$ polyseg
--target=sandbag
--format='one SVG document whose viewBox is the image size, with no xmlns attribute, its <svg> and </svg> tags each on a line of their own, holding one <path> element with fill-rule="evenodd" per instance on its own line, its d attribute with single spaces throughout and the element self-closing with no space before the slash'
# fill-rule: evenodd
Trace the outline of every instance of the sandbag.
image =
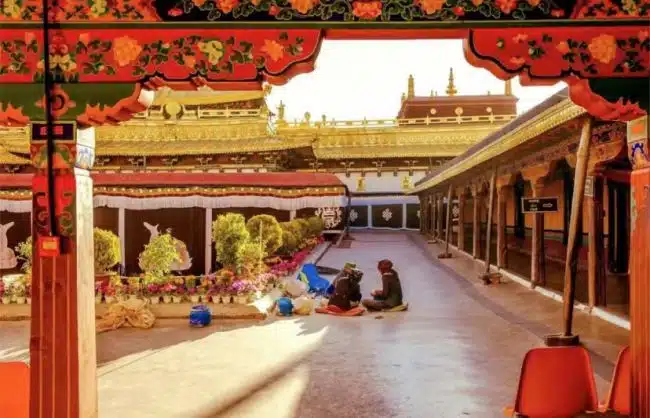
<svg viewBox="0 0 650 418">
<path fill-rule="evenodd" d="M 301 296 L 306 294 L 309 288 L 307 284 L 299 280 L 294 280 L 288 279 L 285 284 L 285 292 L 293 298 L 297 298 Z"/>
<path fill-rule="evenodd" d="M 99 333 L 117 329 L 123 326 L 128 327 L 133 327 L 145 329 L 152 328 L 155 322 L 155 315 L 146 307 L 149 302 L 141 299 L 129 299 L 127 300 L 110 305 L 107 311 L 96 323 L 96 332 Z"/>
<path fill-rule="evenodd" d="M 315 300 L 306 296 L 301 296 L 293 301 L 293 312 L 298 315 L 310 315 L 315 307 Z"/>
</svg>

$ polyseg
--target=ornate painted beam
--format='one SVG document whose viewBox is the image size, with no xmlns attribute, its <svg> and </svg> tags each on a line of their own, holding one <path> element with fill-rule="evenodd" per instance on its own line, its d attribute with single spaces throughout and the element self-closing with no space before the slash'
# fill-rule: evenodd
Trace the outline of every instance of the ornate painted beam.
<svg viewBox="0 0 650 418">
<path fill-rule="evenodd" d="M 92 26 L 81 29 L 68 29 L 56 31 L 52 34 L 50 44 L 50 65 L 54 83 L 137 83 L 158 77 L 165 81 L 193 83 L 198 86 L 213 82 L 236 81 L 240 82 L 267 80 L 280 85 L 293 75 L 311 71 L 321 43 L 322 34 L 320 30 L 283 29 L 251 30 L 192 28 L 179 29 L 159 28 L 145 28 L 129 29 Z M 1 29 L 0 83 L 41 83 L 44 77 L 42 40 L 42 30 Z"/>
<path fill-rule="evenodd" d="M 230 25 L 285 26 L 289 23 L 298 23 L 303 26 L 322 26 L 365 27 L 372 25 L 387 27 L 416 23 L 427 27 L 474 26 L 478 24 L 509 26 L 516 24 L 558 24 L 566 25 L 572 22 L 624 19 L 636 19 L 647 16 L 650 11 L 650 5 L 642 0 L 565 0 L 483 0 L 461 1 L 418 0 L 398 2 L 386 0 L 148 0 L 142 1 L 130 0 L 102 6 L 90 0 L 74 0 L 60 3 L 50 11 L 51 19 L 63 22 L 101 23 L 114 22 L 216 22 Z M 39 21 L 42 14 L 42 3 L 37 0 L 25 0 L 4 8 L 0 14 L 0 22 Z"/>
<path fill-rule="evenodd" d="M 145 26 L 122 27 L 89 23 L 59 30 L 52 35 L 48 53 L 53 80 L 57 85 L 57 97 L 64 99 L 74 95 L 74 86 L 81 84 L 130 84 L 148 89 L 155 89 L 165 84 L 173 84 L 175 88 L 196 88 L 206 85 L 217 86 L 221 83 L 246 83 L 251 88 L 259 88 L 264 80 L 278 85 L 285 83 L 294 75 L 312 71 L 325 31 L 317 29 L 215 29 L 204 26 L 174 26 L 162 28 Z M 650 76 L 650 39 L 647 25 L 632 25 L 626 20 L 627 26 L 551 27 L 492 29 L 471 29 L 466 32 L 465 53 L 470 64 L 488 69 L 499 78 L 508 79 L 521 73 L 524 83 L 535 84 L 565 80 L 571 85 L 571 98 L 586 107 L 592 115 L 609 120 L 630 120 L 644 114 L 648 104 L 643 95 L 639 95 Z M 44 79 L 44 64 L 40 29 L 7 22 L 0 31 L 0 84 L 38 84 Z M 0 101 L 0 124 L 25 124 L 19 113 L 33 120 L 33 104 L 18 106 L 13 102 L 22 93 Z M 131 107 L 135 92 L 131 91 L 128 95 L 117 98 L 114 94 L 94 94 L 94 103 L 112 107 L 122 99 L 130 98 L 129 103 L 121 102 L 122 107 Z M 70 103 L 56 103 L 60 107 L 55 117 L 74 120 L 71 114 L 64 117 L 72 103 L 80 103 L 82 110 L 91 103 L 77 102 L 72 97 Z M 398 34 L 383 30 L 381 36 L 389 39 Z M 111 113 L 129 114 L 128 109 Z M 616 88 L 606 81 L 617 80 Z M 78 122 L 84 125 L 88 122 L 81 117 Z M 445 37 L 443 30 L 437 30 L 441 37 Z M 109 121 L 112 117 L 97 117 Z"/>
</svg>

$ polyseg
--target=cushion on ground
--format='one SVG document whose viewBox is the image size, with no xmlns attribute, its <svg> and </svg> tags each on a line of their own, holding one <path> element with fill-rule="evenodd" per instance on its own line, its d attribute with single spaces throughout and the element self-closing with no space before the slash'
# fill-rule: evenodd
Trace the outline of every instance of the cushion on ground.
<svg viewBox="0 0 650 418">
<path fill-rule="evenodd" d="M 315 310 L 317 313 L 333 315 L 338 316 L 358 316 L 362 315 L 365 311 L 365 309 L 360 307 L 356 307 L 349 309 L 351 310 L 344 311 L 339 308 L 331 305 L 327 307 L 320 307 Z"/>
<path fill-rule="evenodd" d="M 406 311 L 408 308 L 408 303 L 404 303 L 402 304 L 389 309 L 385 309 L 382 311 L 387 312 L 397 312 Z"/>
</svg>

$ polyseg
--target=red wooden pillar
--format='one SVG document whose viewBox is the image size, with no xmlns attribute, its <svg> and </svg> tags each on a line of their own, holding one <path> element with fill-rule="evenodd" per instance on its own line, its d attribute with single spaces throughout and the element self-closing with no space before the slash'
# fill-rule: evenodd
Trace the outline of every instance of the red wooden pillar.
<svg viewBox="0 0 650 418">
<path fill-rule="evenodd" d="M 632 417 L 637 418 L 646 418 L 650 416 L 650 258 L 650 149 L 648 117 L 644 117 L 628 123 L 628 156 L 633 166 L 633 171 L 631 175 L 631 220 L 630 289 L 630 312 L 631 330 L 630 345 L 632 373 Z"/>
<path fill-rule="evenodd" d="M 442 231 L 443 229 L 443 217 L 444 219 L 443 210 L 443 197 L 440 195 L 436 195 L 436 223 L 435 238 L 438 240 L 443 240 L 443 235 Z"/>
<path fill-rule="evenodd" d="M 465 250 L 464 244 L 465 224 L 464 211 L 466 199 L 465 188 L 457 188 L 458 204 L 458 211 L 459 209 L 458 218 L 457 248 L 461 251 Z"/>
<path fill-rule="evenodd" d="M 42 125 L 33 124 L 31 148 L 32 160 L 37 170 L 33 179 L 33 262 L 30 355 L 31 362 L 30 414 L 31 418 L 97 418 L 97 393 L 93 245 L 93 189 L 89 171 L 94 159 L 94 129 L 78 130 L 74 124 L 65 124 L 55 124 L 53 133 L 56 138 L 56 147 L 52 161 L 54 170 L 55 231 L 51 230 L 47 173 L 48 165 L 45 136 Z M 59 251 L 52 251 L 51 232 L 59 239 Z"/>
<path fill-rule="evenodd" d="M 509 192 L 512 190 L 511 186 L 513 179 L 512 175 L 498 177 L 497 182 L 497 262 L 497 266 L 501 269 L 507 267 L 507 247 L 506 224 L 507 197 Z"/>
<path fill-rule="evenodd" d="M 545 226 L 543 213 L 534 213 L 533 218 L 532 245 L 531 276 L 531 284 L 534 286 L 539 285 L 544 286 L 546 283 L 545 254 L 544 243 L 544 234 Z M 539 180 L 531 183 L 533 197 L 537 198 L 542 197 L 544 186 L 543 181 Z"/>
<path fill-rule="evenodd" d="M 472 252 L 473 258 L 480 258 L 481 231 L 481 226 L 480 222 L 482 201 L 481 190 L 479 190 L 479 186 L 472 186 L 473 206 L 473 250 Z"/>
<path fill-rule="evenodd" d="M 431 235 L 432 239 L 436 232 L 436 198 L 434 195 L 430 195 L 429 198 L 429 234 Z"/>
<path fill-rule="evenodd" d="M 603 175 L 601 171 L 597 170 L 591 172 L 592 191 L 591 196 L 587 198 L 588 210 L 589 235 L 588 248 L 588 304 L 590 308 L 597 306 L 602 306 L 606 304 L 606 275 L 605 260 L 604 237 L 604 211 L 603 207 L 604 181 Z"/>
<path fill-rule="evenodd" d="M 533 223 L 531 249 L 531 284 L 533 287 L 539 285 L 544 286 L 546 282 L 544 235 L 545 226 L 543 213 L 533 213 Z M 522 172 L 523 179 L 530 181 L 533 198 L 539 198 L 543 196 L 545 178 L 550 174 L 551 164 L 549 162 L 525 168 Z"/>
</svg>

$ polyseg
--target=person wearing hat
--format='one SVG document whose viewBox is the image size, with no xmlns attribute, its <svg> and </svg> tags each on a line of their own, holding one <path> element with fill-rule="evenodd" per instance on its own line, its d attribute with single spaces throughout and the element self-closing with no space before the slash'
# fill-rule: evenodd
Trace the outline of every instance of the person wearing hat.
<svg viewBox="0 0 650 418">
<path fill-rule="evenodd" d="M 378 262 L 378 269 L 382 278 L 382 289 L 377 289 L 372 292 L 373 299 L 364 299 L 361 304 L 370 311 L 377 311 L 389 309 L 402 305 L 402 289 L 398 273 L 393 268 L 393 263 L 389 260 L 385 259 Z"/>
<path fill-rule="evenodd" d="M 342 311 L 346 311 L 357 305 L 361 300 L 360 282 L 363 274 L 360 270 L 356 269 L 356 264 L 352 263 L 346 263 L 343 269 L 335 279 L 332 284 L 333 289 L 333 293 L 328 302 L 328 307 L 337 307 Z"/>
</svg>

